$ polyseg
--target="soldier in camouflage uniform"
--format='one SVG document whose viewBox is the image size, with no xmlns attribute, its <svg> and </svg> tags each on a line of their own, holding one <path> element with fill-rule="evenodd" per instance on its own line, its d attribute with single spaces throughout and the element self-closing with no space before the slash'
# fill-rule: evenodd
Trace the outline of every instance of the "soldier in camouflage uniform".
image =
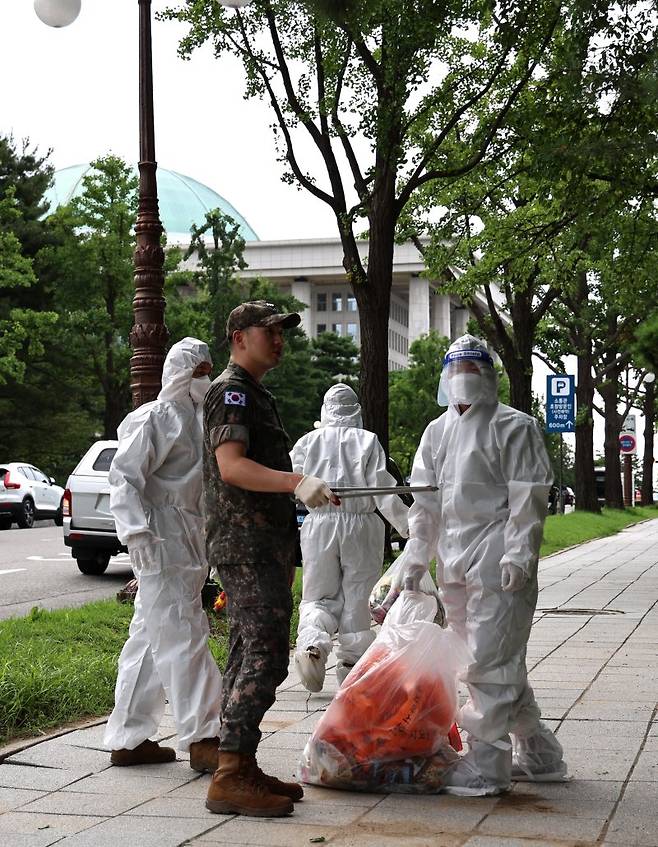
<svg viewBox="0 0 658 847">
<path fill-rule="evenodd" d="M 261 772 L 254 757 L 261 737 L 259 725 L 267 709 L 274 703 L 276 688 L 287 676 L 292 605 L 289 575 L 294 563 L 297 527 L 293 494 L 310 507 L 339 502 L 322 480 L 293 473 L 289 454 L 290 444 L 271 394 L 260 384 L 264 374 L 279 363 L 283 350 L 283 329 L 299 325 L 300 315 L 279 313 L 273 304 L 255 300 L 233 309 L 227 323 L 227 335 L 231 345 L 231 359 L 225 371 L 213 382 L 204 403 L 204 491 L 208 561 L 217 571 L 228 599 L 230 646 L 223 691 L 218 765 L 205 804 L 212 812 L 270 816 L 290 813 L 303 792 L 298 783 L 284 783 Z"/>
</svg>

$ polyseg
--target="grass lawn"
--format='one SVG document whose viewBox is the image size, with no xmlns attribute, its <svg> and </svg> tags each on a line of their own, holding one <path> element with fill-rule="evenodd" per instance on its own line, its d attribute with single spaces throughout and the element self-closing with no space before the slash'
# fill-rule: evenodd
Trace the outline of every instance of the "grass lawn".
<svg viewBox="0 0 658 847">
<path fill-rule="evenodd" d="M 658 506 L 639 507 L 616 510 L 604 509 L 600 515 L 576 511 L 563 515 L 554 515 L 548 516 L 545 526 L 543 543 L 539 555 L 544 556 L 585 541 L 614 534 L 629 525 L 648 518 L 658 518 Z"/>
<path fill-rule="evenodd" d="M 37 735 L 51 728 L 75 721 L 107 714 L 112 708 L 118 656 L 127 636 L 133 607 L 108 600 L 89 604 L 79 608 L 52 612 L 35 609 L 27 617 L 0 621 L 0 746 L 13 738 Z M 548 516 L 541 556 L 590 539 L 613 534 L 628 525 L 647 518 L 658 518 L 658 507 L 641 507 L 619 511 L 605 510 L 600 516 L 576 512 L 561 516 Z M 220 667 L 225 667 L 227 648 L 227 626 L 225 617 L 211 616 L 211 649 Z M 301 570 L 297 569 L 293 590 L 294 608 L 291 630 L 291 644 L 296 636 L 299 600 L 301 595 Z"/>
<path fill-rule="evenodd" d="M 0 621 L 0 746 L 15 737 L 33 736 L 66 723 L 105 715 L 112 709 L 118 657 L 127 636 L 134 607 L 109 600 L 96 602 L 70 610 L 47 611 L 35 608 L 27 617 Z M 225 668 L 227 650 L 227 625 L 225 616 L 211 615 L 211 650 L 220 667 Z M 296 635 L 301 584 L 301 570 L 297 569 L 293 592 L 295 601 L 291 631 L 291 640 Z"/>
</svg>

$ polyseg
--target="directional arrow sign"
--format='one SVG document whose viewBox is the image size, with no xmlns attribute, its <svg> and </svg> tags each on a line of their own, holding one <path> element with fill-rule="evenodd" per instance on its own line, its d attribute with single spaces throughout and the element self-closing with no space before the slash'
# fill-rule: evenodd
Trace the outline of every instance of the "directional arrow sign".
<svg viewBox="0 0 658 847">
<path fill-rule="evenodd" d="M 637 447 L 636 437 L 630 433 L 622 433 L 619 437 L 619 448 L 622 453 L 628 454 L 632 454 L 636 453 Z"/>
</svg>

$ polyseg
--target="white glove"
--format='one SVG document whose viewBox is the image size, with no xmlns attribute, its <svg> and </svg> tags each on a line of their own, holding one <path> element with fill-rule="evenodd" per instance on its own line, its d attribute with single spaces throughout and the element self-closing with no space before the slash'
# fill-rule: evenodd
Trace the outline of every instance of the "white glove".
<svg viewBox="0 0 658 847">
<path fill-rule="evenodd" d="M 501 565 L 501 587 L 503 591 L 510 592 L 515 592 L 523 588 L 527 581 L 528 577 L 523 569 L 515 565 L 508 563 Z"/>
<path fill-rule="evenodd" d="M 164 540 L 149 532 L 143 532 L 129 538 L 127 541 L 131 563 L 136 574 L 151 571 L 159 570 L 159 557 L 155 555 L 154 547 Z"/>
<path fill-rule="evenodd" d="M 294 490 L 294 496 L 308 508 L 316 508 L 325 506 L 334 501 L 335 496 L 327 484 L 320 478 L 312 476 L 303 476 L 301 481 Z"/>
</svg>

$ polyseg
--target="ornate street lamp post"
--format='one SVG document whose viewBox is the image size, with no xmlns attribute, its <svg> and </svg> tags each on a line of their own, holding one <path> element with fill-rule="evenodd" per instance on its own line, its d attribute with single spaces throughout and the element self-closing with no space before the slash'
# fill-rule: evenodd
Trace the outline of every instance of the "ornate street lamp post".
<svg viewBox="0 0 658 847">
<path fill-rule="evenodd" d="M 160 388 L 162 370 L 168 333 L 164 320 L 165 300 L 163 295 L 164 275 L 164 251 L 161 244 L 163 230 L 159 215 L 157 191 L 153 105 L 153 89 L 151 31 L 151 0 L 138 0 L 139 14 L 139 194 L 136 227 L 136 248 L 134 254 L 134 276 L 135 292 L 133 300 L 134 324 L 129 338 L 133 353 L 131 360 L 131 389 L 134 408 L 155 398 Z M 80 12 L 81 0 L 34 0 L 35 11 L 41 20 L 49 26 L 62 27 L 71 24 Z"/>
<path fill-rule="evenodd" d="M 136 248 L 134 254 L 134 278 L 135 292 L 133 300 L 134 324 L 130 334 L 130 342 L 133 352 L 131 359 L 131 389 L 134 408 L 155 398 L 160 388 L 162 369 L 169 334 L 164 321 L 165 301 L 163 294 L 164 282 L 164 252 L 161 242 L 163 229 L 159 214 L 157 190 L 154 128 L 151 23 L 151 0 L 138 0 L 139 15 L 139 194 L 136 227 Z M 72 23 L 80 12 L 81 0 L 33 0 L 36 13 L 45 24 L 54 27 L 63 27 Z M 222 5 L 237 8 L 248 4 L 251 0 L 217 0 Z"/>
</svg>

